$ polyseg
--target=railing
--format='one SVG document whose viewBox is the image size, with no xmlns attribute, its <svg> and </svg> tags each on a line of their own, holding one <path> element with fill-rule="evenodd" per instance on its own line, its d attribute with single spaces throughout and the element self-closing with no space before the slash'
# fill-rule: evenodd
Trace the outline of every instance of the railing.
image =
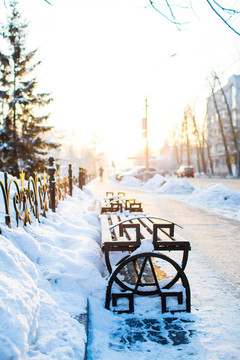
<svg viewBox="0 0 240 360">
<path fill-rule="evenodd" d="M 5 217 L 4 219 L 0 219 L 2 221 L 11 228 L 14 214 L 16 225 L 19 226 L 20 220 L 24 226 L 33 222 L 32 217 L 34 217 L 40 222 L 40 215 L 46 217 L 46 212 L 50 209 L 55 213 L 59 201 L 65 199 L 68 193 L 72 197 L 74 181 L 72 174 L 72 165 L 69 163 L 68 175 L 61 177 L 57 175 L 53 157 L 50 156 L 48 170 L 41 175 L 36 173 L 27 180 L 25 180 L 25 174 L 23 171 L 20 175 L 20 179 L 15 178 L 6 173 L 5 172 L 2 180 L 0 177 L 0 198 L 2 195 L 5 213 L 0 208 L 0 218 Z M 82 189 L 86 182 L 87 177 L 85 169 L 81 168 L 79 169 L 78 184 L 79 188 Z"/>
</svg>

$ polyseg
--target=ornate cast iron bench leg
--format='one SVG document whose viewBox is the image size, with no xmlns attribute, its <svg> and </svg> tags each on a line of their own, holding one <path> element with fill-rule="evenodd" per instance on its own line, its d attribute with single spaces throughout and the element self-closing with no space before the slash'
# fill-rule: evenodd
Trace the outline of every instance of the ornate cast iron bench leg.
<svg viewBox="0 0 240 360">
<path fill-rule="evenodd" d="M 144 296 L 159 295 L 161 298 L 162 308 L 162 312 L 167 312 L 166 299 L 168 297 L 177 297 L 178 304 L 183 304 L 183 291 L 175 291 L 170 289 L 167 282 L 161 289 L 153 264 L 153 262 L 160 259 L 172 265 L 177 273 L 177 280 L 181 280 L 182 287 L 185 294 L 185 308 L 180 310 L 170 310 L 173 311 L 185 311 L 190 312 L 190 287 L 186 276 L 182 268 L 173 260 L 164 254 L 152 252 L 150 253 L 142 253 L 128 256 L 125 260 L 121 261 L 109 278 L 106 294 L 106 298 L 105 305 L 106 309 L 110 309 L 111 301 L 115 307 L 117 304 L 117 299 L 121 297 L 127 297 L 130 305 L 130 297 L 126 294 L 120 295 L 124 293 L 112 293 L 112 287 L 115 283 L 120 287 L 120 291 L 128 291 L 133 294 Z M 139 265 L 141 271 L 134 275 L 134 280 L 129 280 L 123 279 L 123 274 L 122 270 L 130 266 L 135 267 L 136 261 Z M 146 274 L 146 267 L 151 270 L 152 279 L 148 284 L 144 278 Z M 169 283 L 173 286 L 172 281 L 170 278 Z"/>
</svg>

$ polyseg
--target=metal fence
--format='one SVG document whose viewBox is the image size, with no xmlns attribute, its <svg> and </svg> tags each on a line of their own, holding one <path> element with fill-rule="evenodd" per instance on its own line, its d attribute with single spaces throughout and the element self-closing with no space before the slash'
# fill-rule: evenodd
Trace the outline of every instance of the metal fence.
<svg viewBox="0 0 240 360">
<path fill-rule="evenodd" d="M 0 221 L 4 221 L 11 229 L 13 220 L 14 218 L 17 226 L 19 226 L 20 221 L 24 226 L 33 222 L 32 217 L 36 217 L 39 222 L 40 220 L 40 215 L 46 217 L 46 213 L 50 209 L 55 213 L 59 201 L 65 199 L 67 195 L 73 196 L 73 185 L 76 184 L 81 190 L 87 181 L 87 173 L 85 169 L 79 168 L 78 178 L 73 178 L 72 169 L 72 165 L 69 164 L 68 174 L 62 177 L 57 174 L 53 156 L 52 158 L 50 156 L 47 171 L 40 175 L 36 173 L 27 180 L 25 180 L 25 173 L 21 172 L 19 179 L 13 177 L 7 173 L 4 173 L 2 180 L 0 177 L 0 195 L 1 199 L 4 204 L 4 211 L 0 208 Z"/>
</svg>

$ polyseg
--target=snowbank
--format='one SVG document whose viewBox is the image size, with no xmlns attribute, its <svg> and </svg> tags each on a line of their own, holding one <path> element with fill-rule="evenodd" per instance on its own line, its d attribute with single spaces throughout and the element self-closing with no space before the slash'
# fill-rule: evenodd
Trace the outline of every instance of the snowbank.
<svg viewBox="0 0 240 360">
<path fill-rule="evenodd" d="M 206 206 L 216 207 L 220 206 L 235 207 L 239 207 L 240 203 L 240 194 L 234 191 L 227 189 L 224 185 L 220 184 L 210 184 L 208 185 L 195 190 L 189 197 L 189 201 Z"/>
<path fill-rule="evenodd" d="M 166 183 L 166 179 L 162 176 L 158 174 L 156 174 L 145 183 L 143 183 L 142 188 L 146 190 L 153 190 L 158 188 L 164 184 Z"/>
<path fill-rule="evenodd" d="M 191 185 L 187 179 L 169 178 L 162 177 L 161 175 L 156 175 L 145 183 L 133 178 L 127 177 L 122 181 L 118 182 L 119 186 L 132 187 L 137 187 L 140 189 L 156 193 L 163 196 L 165 195 L 180 201 L 182 201 L 192 205 L 205 208 L 234 219 L 240 220 L 240 195 L 238 192 L 227 189 L 224 185 L 217 183 L 217 178 L 215 184 L 210 184 L 196 189 Z"/>
<path fill-rule="evenodd" d="M 141 186 L 142 182 L 142 181 L 134 177 L 130 176 L 124 176 L 122 180 L 121 179 L 120 184 L 121 186 L 136 187 Z"/>
<path fill-rule="evenodd" d="M 74 318 L 86 312 L 87 300 L 89 296 L 105 286 L 105 282 L 101 276 L 102 266 L 101 251 L 99 246 L 100 234 L 97 213 L 87 211 L 94 201 L 89 192 L 85 193 L 74 187 L 74 196 L 68 198 L 59 204 L 56 213 L 48 212 L 46 218 L 41 217 L 41 224 L 35 220 L 31 226 L 10 229 L 1 223 L 2 232 L 0 254 L 1 271 L 0 276 L 0 313 L 1 317 L 0 332 L 0 360 L 17 359 L 83 359 L 85 350 L 86 334 L 83 326 Z"/>
<path fill-rule="evenodd" d="M 161 188 L 157 189 L 157 193 L 174 194 L 182 194 L 180 195 L 190 194 L 194 191 L 194 187 L 185 179 L 171 179 L 166 182 Z"/>
</svg>

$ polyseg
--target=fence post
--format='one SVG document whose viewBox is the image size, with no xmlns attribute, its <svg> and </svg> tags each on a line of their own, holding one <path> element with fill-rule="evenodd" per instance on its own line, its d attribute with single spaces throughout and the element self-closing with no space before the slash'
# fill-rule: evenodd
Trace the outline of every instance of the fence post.
<svg viewBox="0 0 240 360">
<path fill-rule="evenodd" d="M 5 208 L 5 224 L 9 226 L 10 229 L 11 227 L 11 219 L 9 203 L 9 198 L 10 194 L 9 194 L 8 177 L 8 173 L 5 172 L 4 175 L 5 194 L 4 196 Z"/>
<path fill-rule="evenodd" d="M 86 176 L 87 174 L 86 169 L 83 169 L 83 185 L 86 185 Z"/>
<path fill-rule="evenodd" d="M 68 174 L 70 175 L 68 176 L 69 182 L 69 195 L 72 196 L 72 190 L 73 188 L 72 179 L 73 181 L 72 176 L 72 164 L 69 164 Z"/>
<path fill-rule="evenodd" d="M 78 178 L 79 188 L 82 189 L 82 170 L 81 172 L 82 168 L 80 166 L 79 170 L 79 174 Z"/>
<path fill-rule="evenodd" d="M 82 189 L 83 187 L 84 184 L 85 186 L 85 169 L 81 167 L 79 169 L 79 188 Z"/>
<path fill-rule="evenodd" d="M 50 198 L 50 202 L 49 206 L 52 210 L 54 213 L 56 208 L 55 203 L 55 182 L 56 184 L 55 175 L 56 169 L 54 163 L 55 160 L 53 156 L 50 156 L 48 160 L 49 162 L 48 172 L 49 176 L 49 184 Z"/>
</svg>

